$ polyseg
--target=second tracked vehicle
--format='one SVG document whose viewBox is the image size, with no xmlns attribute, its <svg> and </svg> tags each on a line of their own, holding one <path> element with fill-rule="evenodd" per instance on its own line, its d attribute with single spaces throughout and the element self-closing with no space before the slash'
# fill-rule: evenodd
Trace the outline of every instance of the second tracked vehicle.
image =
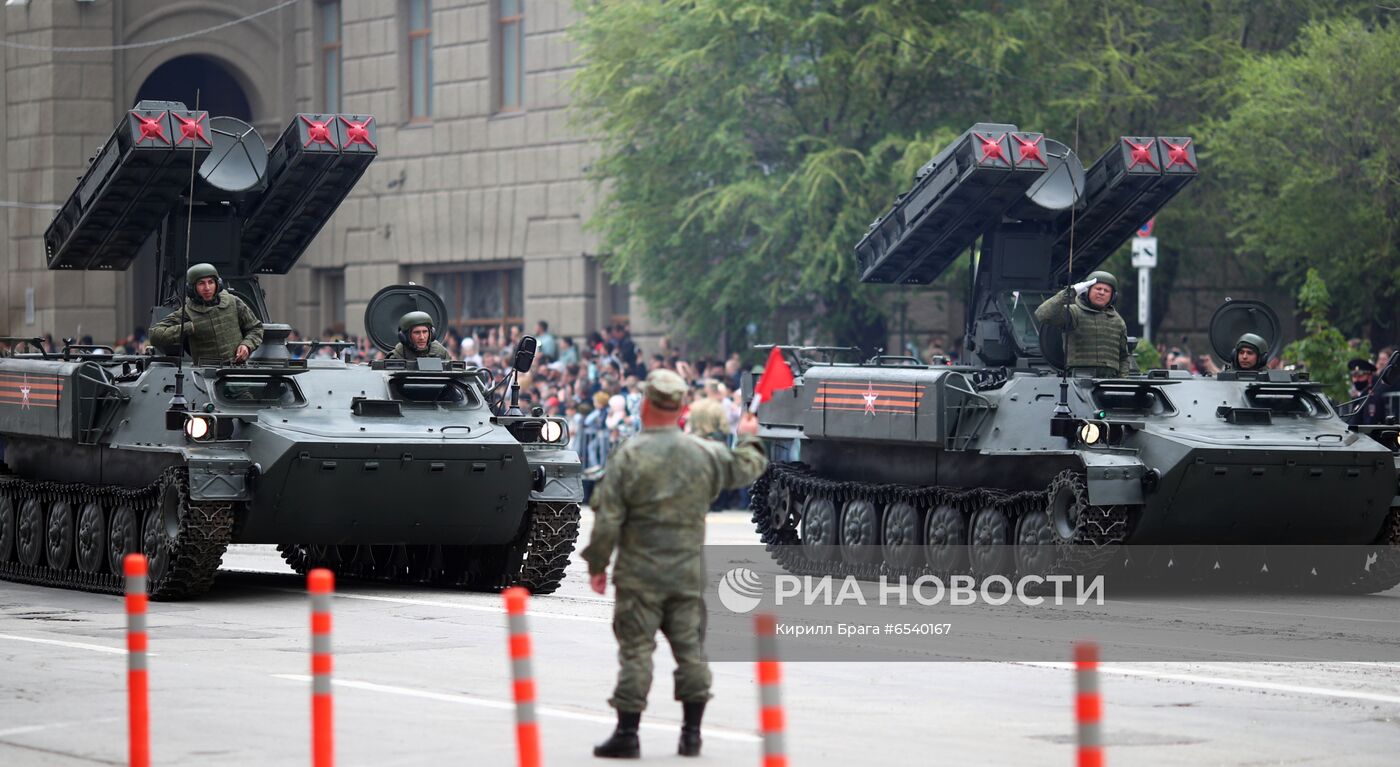
<svg viewBox="0 0 1400 767">
<path fill-rule="evenodd" d="M 976 124 L 923 168 L 911 189 L 874 223 L 854 251 L 862 281 L 892 284 L 927 284 L 965 253 L 975 253 L 962 365 L 887 357 L 843 363 L 830 348 L 780 347 L 797 383 L 761 405 L 758 414 L 773 466 L 751 489 L 756 531 L 785 568 L 799 573 L 910 574 L 1050 574 L 1131 562 L 1140 568 L 1198 569 L 1193 576 L 1267 577 L 1339 591 L 1374 592 L 1400 584 L 1400 519 L 1396 457 L 1380 443 L 1349 430 L 1317 385 L 1289 371 L 1225 372 L 1209 379 L 1178 370 L 1127 371 L 1113 379 L 1073 375 L 1064 370 L 1064 339 L 1036 321 L 1035 308 L 1064 286 L 1084 280 L 1198 173 L 1194 145 L 1189 137 L 1123 136 L 1086 169 L 1068 146 L 1012 124 Z M 1227 361 L 1240 334 L 1253 331 L 1277 349 L 1282 335 L 1274 313 L 1255 301 L 1233 301 L 1222 307 L 1212 322 L 1212 346 Z M 1270 561 L 1235 562 L 1210 556 L 1138 557 L 1120 544 L 1159 544 L 1166 547 L 1264 546 Z M 1307 553 L 1317 543 L 1349 547 L 1347 556 L 1324 558 Z"/>
</svg>

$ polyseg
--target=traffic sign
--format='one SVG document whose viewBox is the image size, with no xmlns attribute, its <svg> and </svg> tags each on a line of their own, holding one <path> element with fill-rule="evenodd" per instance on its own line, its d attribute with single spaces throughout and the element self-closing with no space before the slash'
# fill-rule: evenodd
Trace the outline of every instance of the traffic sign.
<svg viewBox="0 0 1400 767">
<path fill-rule="evenodd" d="M 1145 238 L 1153 236 L 1153 232 L 1155 224 L 1155 217 L 1154 217 L 1138 228 L 1136 236 L 1140 238 Z"/>
<path fill-rule="evenodd" d="M 1132 266 L 1136 268 L 1156 268 L 1157 262 L 1158 240 L 1154 237 L 1137 237 L 1132 240 Z"/>
</svg>

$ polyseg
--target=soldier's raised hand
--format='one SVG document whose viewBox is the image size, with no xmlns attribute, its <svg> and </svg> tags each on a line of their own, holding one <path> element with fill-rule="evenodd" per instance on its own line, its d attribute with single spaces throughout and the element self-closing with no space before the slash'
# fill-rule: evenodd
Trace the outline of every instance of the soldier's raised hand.
<svg viewBox="0 0 1400 767">
<path fill-rule="evenodd" d="M 1076 283 L 1072 286 L 1077 294 L 1082 295 L 1086 293 L 1089 288 L 1098 282 L 1098 278 L 1091 278 L 1082 282 Z"/>
</svg>

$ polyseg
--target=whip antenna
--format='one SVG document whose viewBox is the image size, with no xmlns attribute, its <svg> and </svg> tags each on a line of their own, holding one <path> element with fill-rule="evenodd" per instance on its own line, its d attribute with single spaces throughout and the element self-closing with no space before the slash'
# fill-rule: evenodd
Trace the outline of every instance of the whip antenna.
<svg viewBox="0 0 1400 767">
<path fill-rule="evenodd" d="M 177 293 L 180 308 L 179 339 L 180 352 L 177 356 L 177 370 L 175 375 L 174 392 L 169 407 L 169 411 L 188 411 L 188 403 L 183 392 L 184 375 L 183 370 L 183 360 L 186 341 L 185 326 L 189 321 L 187 310 L 187 295 Z M 186 247 L 184 253 L 184 276 L 177 279 L 187 279 L 189 267 L 189 254 L 192 237 L 192 231 L 194 179 L 197 165 L 196 142 L 191 139 L 191 161 L 190 178 L 187 203 L 187 218 Z M 195 105 L 196 120 L 200 101 L 200 90 L 196 89 Z M 171 426 L 169 417 L 167 417 L 167 429 Z M 187 283 L 184 293 L 188 293 L 189 287 Z"/>
</svg>

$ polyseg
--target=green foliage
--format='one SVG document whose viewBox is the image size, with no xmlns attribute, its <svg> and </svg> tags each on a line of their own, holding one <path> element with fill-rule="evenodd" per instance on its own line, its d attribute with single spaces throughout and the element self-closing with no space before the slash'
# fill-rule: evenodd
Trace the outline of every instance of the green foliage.
<svg viewBox="0 0 1400 767">
<path fill-rule="evenodd" d="M 1155 346 L 1144 338 L 1139 338 L 1134 351 L 1139 371 L 1144 371 L 1161 368 L 1163 364 L 1162 358 Z"/>
<path fill-rule="evenodd" d="M 1400 296 L 1400 133 L 1395 130 L 1400 111 L 1400 25 L 1369 26 L 1354 18 L 1309 25 L 1294 49 L 1287 54 L 1250 60 L 1241 70 L 1232 92 L 1239 105 L 1209 132 L 1213 159 L 1222 168 L 1227 184 L 1225 197 L 1244 253 L 1260 259 L 1287 284 L 1309 286 L 1302 278 L 1313 270 L 1333 288 L 1338 324 L 1351 333 L 1393 334 L 1400 317 L 1396 301 Z"/>
<path fill-rule="evenodd" d="M 1346 337 L 1328 320 L 1331 304 L 1330 290 L 1317 268 L 1309 268 L 1298 298 L 1300 310 L 1305 316 L 1305 336 L 1283 348 L 1282 359 L 1287 363 L 1300 364 L 1308 371 L 1311 379 L 1326 384 L 1325 393 L 1335 401 L 1340 402 L 1348 400 L 1349 378 L 1346 363 L 1351 358 L 1369 350 L 1350 350 Z"/>
<path fill-rule="evenodd" d="M 1217 2 L 1115 0 L 1015 3 L 993 0 L 576 0 L 580 21 L 571 28 L 582 66 L 573 82 L 575 117 L 601 144 L 589 171 L 604 193 L 591 224 L 600 233 L 605 265 L 614 278 L 634 282 L 644 300 L 697 339 L 740 338 L 739 329 L 757 323 L 762 337 L 776 336 L 775 318 L 801 315 L 831 341 L 874 346 L 883 342 L 889 291 L 858 283 L 852 249 L 874 219 L 911 185 L 914 171 L 974 121 L 1007 121 L 1076 145 L 1087 163 L 1120 134 L 1190 135 L 1208 121 L 1225 121 L 1239 94 L 1240 71 L 1291 43 L 1310 21 L 1374 7 L 1358 0 L 1224 0 Z M 1220 186 L 1205 178 L 1160 216 L 1164 259 L 1154 274 L 1154 315 L 1164 315 L 1174 275 L 1192 271 L 1190 259 L 1219 259 L 1228 227 Z"/>
</svg>

